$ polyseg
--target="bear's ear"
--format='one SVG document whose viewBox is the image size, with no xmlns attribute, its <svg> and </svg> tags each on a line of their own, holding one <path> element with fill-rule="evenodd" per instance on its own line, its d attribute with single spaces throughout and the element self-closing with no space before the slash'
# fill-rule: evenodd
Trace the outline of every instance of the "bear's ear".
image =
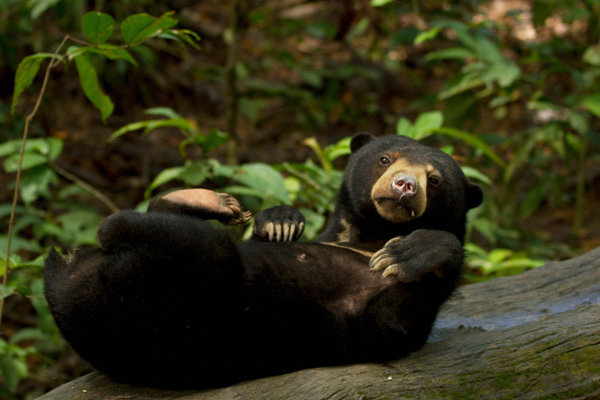
<svg viewBox="0 0 600 400">
<path fill-rule="evenodd" d="M 353 154 L 362 147 L 374 138 L 370 133 L 362 132 L 357 134 L 351 139 L 350 146 L 351 151 Z"/>
<path fill-rule="evenodd" d="M 466 203 L 467 209 L 471 209 L 477 207 L 482 203 L 483 199 L 483 192 L 480 186 L 469 181 L 466 186 L 465 190 L 466 198 Z"/>
</svg>

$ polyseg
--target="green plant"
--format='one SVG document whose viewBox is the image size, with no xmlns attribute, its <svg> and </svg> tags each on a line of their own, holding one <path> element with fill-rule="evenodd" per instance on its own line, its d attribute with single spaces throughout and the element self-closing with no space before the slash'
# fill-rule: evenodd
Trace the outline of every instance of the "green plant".
<svg viewBox="0 0 600 400">
<path fill-rule="evenodd" d="M 63 142 L 55 138 L 28 139 L 30 123 L 36 114 L 46 89 L 51 69 L 66 61 L 75 61 L 81 85 L 86 96 L 99 110 L 104 121 L 115 109 L 112 102 L 102 89 L 91 57 L 100 55 L 112 60 L 124 60 L 137 66 L 136 61 L 126 49 L 139 45 L 153 37 L 179 41 L 196 47 L 197 35 L 191 31 L 171 29 L 178 23 L 169 13 L 157 18 L 146 14 L 131 15 L 121 23 L 122 45 L 107 44 L 114 31 L 115 20 L 107 14 L 92 11 L 84 15 L 82 21 L 82 30 L 89 42 L 66 36 L 53 54 L 39 53 L 24 58 L 17 67 L 12 106 L 13 114 L 18 104 L 19 97 L 33 82 L 44 60 L 50 59 L 39 95 L 33 110 L 26 118 L 22 140 L 6 142 L 0 146 L 0 157 L 6 157 L 3 166 L 6 172 L 16 172 L 13 204 L 2 208 L 6 215 L 10 215 L 7 235 L 0 238 L 5 239 L 6 248 L 0 268 L 0 327 L 5 298 L 17 294 L 29 297 L 38 317 L 38 327 L 20 331 L 8 340 L 0 342 L 1 370 L 8 392 L 14 391 L 20 380 L 28 375 L 26 357 L 34 355 L 43 358 L 41 351 L 32 347 L 22 348 L 17 345 L 18 341 L 36 339 L 40 348 L 49 336 L 58 337 L 57 331 L 42 295 L 42 283 L 40 271 L 45 251 L 40 244 L 45 241 L 55 240 L 67 246 L 73 247 L 96 242 L 95 231 L 102 217 L 97 211 L 86 206 L 70 203 L 68 211 L 54 217 L 35 207 L 34 203 L 40 198 L 49 199 L 53 197 L 52 187 L 58 183 L 59 174 L 78 185 L 65 188 L 56 197 L 58 207 L 61 201 L 82 189 L 96 196 L 114 211 L 119 210 L 112 202 L 92 187 L 54 163 L 62 151 Z M 32 262 L 28 262 L 15 255 L 10 251 L 25 250 L 40 255 Z M 61 50 L 69 39 L 84 46 L 72 46 L 62 55 Z M 11 247 L 13 238 L 22 231 L 28 231 L 24 237 L 15 237 L 15 246 Z M 20 192 L 25 207 L 16 207 Z M 15 274 L 8 279 L 10 270 L 16 270 Z M 14 223 L 17 212 L 20 217 L 18 223 Z"/>
</svg>

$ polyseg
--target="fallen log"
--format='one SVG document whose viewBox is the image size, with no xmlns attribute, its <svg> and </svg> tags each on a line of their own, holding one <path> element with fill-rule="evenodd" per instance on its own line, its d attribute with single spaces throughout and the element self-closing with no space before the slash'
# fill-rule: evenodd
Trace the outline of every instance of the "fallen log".
<svg viewBox="0 0 600 400">
<path fill-rule="evenodd" d="M 43 400 L 67 399 L 108 400 L 132 399 L 141 400 L 286 399 L 561 399 L 600 399 L 600 247 L 575 259 L 561 262 L 547 262 L 544 266 L 519 275 L 461 287 L 441 311 L 431 336 L 424 348 L 402 359 L 384 364 L 368 364 L 308 369 L 284 375 L 244 382 L 225 388 L 200 391 L 168 391 L 134 387 L 113 382 L 97 371 L 63 385 L 39 398 Z"/>
</svg>

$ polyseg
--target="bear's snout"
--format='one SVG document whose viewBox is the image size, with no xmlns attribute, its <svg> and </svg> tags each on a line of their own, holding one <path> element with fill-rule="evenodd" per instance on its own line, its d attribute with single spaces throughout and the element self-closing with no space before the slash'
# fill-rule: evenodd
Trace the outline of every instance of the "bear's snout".
<svg viewBox="0 0 600 400">
<path fill-rule="evenodd" d="M 392 180 L 392 190 L 400 195 L 400 198 L 407 197 L 411 197 L 415 195 L 418 191 L 418 181 L 414 177 L 404 174 L 396 177 Z"/>
</svg>

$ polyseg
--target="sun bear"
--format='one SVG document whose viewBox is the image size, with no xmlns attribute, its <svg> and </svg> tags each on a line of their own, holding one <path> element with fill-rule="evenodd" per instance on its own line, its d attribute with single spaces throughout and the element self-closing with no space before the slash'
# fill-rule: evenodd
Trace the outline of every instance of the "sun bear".
<svg viewBox="0 0 600 400">
<path fill-rule="evenodd" d="M 305 217 L 292 207 L 280 206 L 262 211 L 256 216 L 253 239 L 244 243 L 234 243 L 228 235 L 204 221 L 212 218 L 226 224 L 246 223 L 250 217 L 233 197 L 202 189 L 181 190 L 151 201 L 148 212 L 122 211 L 106 218 L 98 229 L 99 248 L 78 250 L 66 260 L 53 250 L 46 260 L 45 291 L 52 313 L 64 337 L 83 358 L 115 380 L 136 385 L 172 388 L 201 388 L 222 386 L 245 380 L 312 367 L 393 360 L 419 349 L 425 342 L 439 308 L 457 286 L 463 262 L 463 245 L 467 211 L 482 202 L 482 190 L 466 178 L 457 164 L 449 155 L 403 136 L 374 137 L 363 132 L 352 138 L 350 159 L 337 200 L 335 212 L 323 234 L 313 243 L 295 241 L 301 236 Z"/>
</svg>

